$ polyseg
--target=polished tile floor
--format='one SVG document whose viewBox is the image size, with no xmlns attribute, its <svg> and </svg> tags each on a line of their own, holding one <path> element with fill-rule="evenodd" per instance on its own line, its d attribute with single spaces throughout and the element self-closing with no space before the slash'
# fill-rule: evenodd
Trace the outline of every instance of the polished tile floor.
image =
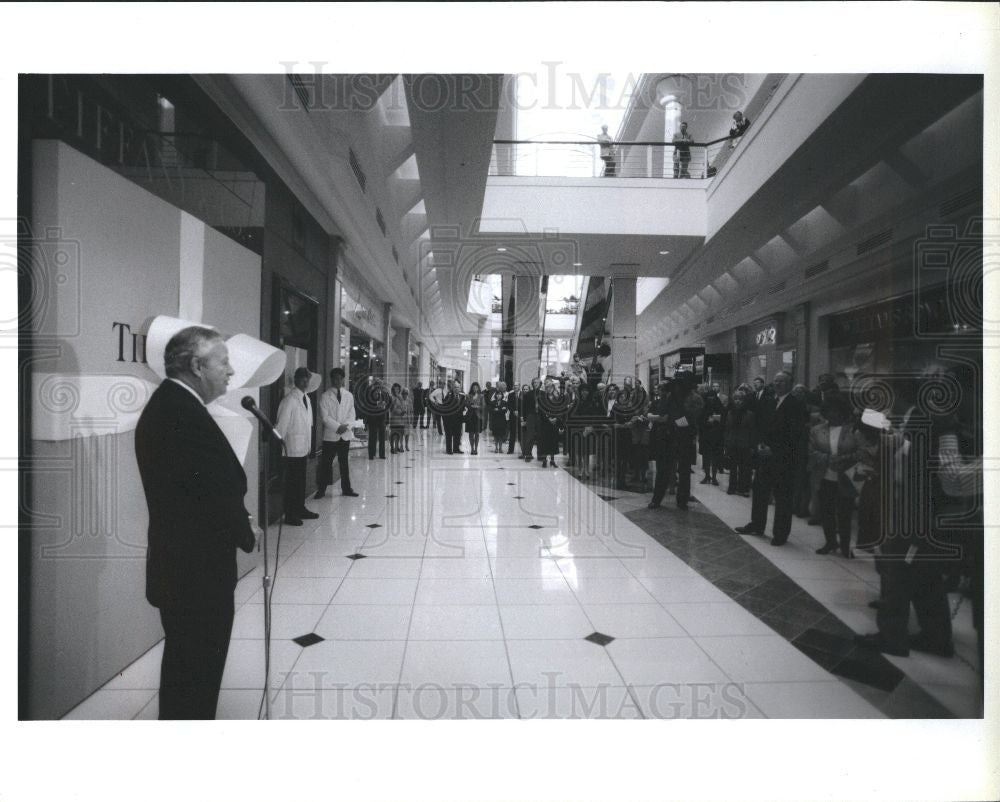
<svg viewBox="0 0 1000 802">
<path fill-rule="evenodd" d="M 874 630 L 874 613 L 866 604 L 877 596 L 877 578 L 870 561 L 815 556 L 822 533 L 796 519 L 788 546 L 774 550 L 764 539 L 734 535 L 730 529 L 747 521 L 750 500 L 726 495 L 722 488 L 693 485 L 699 502 L 686 514 L 671 508 L 646 512 L 648 496 L 580 483 L 561 467 L 554 469 L 496 454 L 483 442 L 479 455 L 444 455 L 442 438 L 427 429 L 413 437 L 412 451 L 369 462 L 364 451 L 352 453 L 352 480 L 359 497 L 308 501 L 320 520 L 283 530 L 273 595 L 270 701 L 272 719 L 614 718 L 859 718 L 978 716 L 979 681 L 974 667 L 975 639 L 967 606 L 955 619 L 958 657 L 948 660 L 915 653 L 909 658 L 887 658 L 877 666 L 851 664 L 842 634 Z M 236 591 L 237 614 L 217 712 L 220 719 L 257 719 L 262 702 L 264 667 L 262 567 L 241 579 Z M 155 719 L 162 641 L 67 715 L 77 719 Z M 756 563 L 760 585 L 738 580 Z"/>
</svg>

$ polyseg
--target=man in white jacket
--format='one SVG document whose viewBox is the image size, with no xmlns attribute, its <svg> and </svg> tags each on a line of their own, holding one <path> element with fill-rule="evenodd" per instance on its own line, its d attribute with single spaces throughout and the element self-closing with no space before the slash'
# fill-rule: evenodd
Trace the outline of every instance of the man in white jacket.
<svg viewBox="0 0 1000 802">
<path fill-rule="evenodd" d="M 317 470 L 317 490 L 313 498 L 319 499 L 324 497 L 328 486 L 332 483 L 332 462 L 335 454 L 339 463 L 342 496 L 359 496 L 352 490 L 349 469 L 349 454 L 350 442 L 353 438 L 353 427 L 356 417 L 353 395 L 343 387 L 345 373 L 343 369 L 338 367 L 331 370 L 330 375 L 331 387 L 320 397 L 320 414 L 324 429 L 322 451 Z"/>
<path fill-rule="evenodd" d="M 305 483 L 307 458 L 312 446 L 312 431 L 313 413 L 309 399 L 305 392 L 310 382 L 311 374 L 307 367 L 298 367 L 293 375 L 294 386 L 280 402 L 275 428 L 284 440 L 286 447 L 284 462 L 285 475 L 284 514 L 285 525 L 301 526 L 303 519 L 316 519 L 319 515 L 305 508 Z"/>
</svg>

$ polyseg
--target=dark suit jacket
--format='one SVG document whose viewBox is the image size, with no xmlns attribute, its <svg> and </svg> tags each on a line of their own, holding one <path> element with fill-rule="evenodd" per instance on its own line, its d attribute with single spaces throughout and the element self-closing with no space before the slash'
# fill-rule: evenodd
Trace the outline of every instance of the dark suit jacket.
<svg viewBox="0 0 1000 802">
<path fill-rule="evenodd" d="M 171 611 L 212 610 L 231 603 L 237 576 L 235 548 L 252 551 L 255 538 L 243 500 L 248 487 L 245 472 L 228 441 L 203 404 L 186 389 L 165 379 L 153 394 L 138 422 L 135 438 L 136 455 L 149 511 L 146 594 L 151 605 Z"/>
<path fill-rule="evenodd" d="M 756 439 L 757 443 L 766 445 L 772 450 L 772 456 L 779 460 L 791 460 L 797 447 L 801 446 L 801 433 L 809 414 L 803 403 L 789 393 L 778 408 L 776 397 L 765 397 L 757 406 L 754 411 L 757 428 Z"/>
</svg>

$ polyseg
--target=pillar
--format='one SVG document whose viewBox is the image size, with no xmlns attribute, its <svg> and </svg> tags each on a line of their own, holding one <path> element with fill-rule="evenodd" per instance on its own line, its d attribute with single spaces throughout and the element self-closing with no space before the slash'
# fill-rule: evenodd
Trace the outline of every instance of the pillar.
<svg viewBox="0 0 1000 802">
<path fill-rule="evenodd" d="M 383 307 L 383 317 L 381 333 L 384 346 L 385 362 L 385 378 L 388 385 L 391 385 L 395 380 L 392 340 L 393 332 L 391 324 L 391 316 L 392 304 L 389 302 L 384 302 Z"/>
<path fill-rule="evenodd" d="M 430 387 L 433 380 L 431 374 L 430 355 L 430 350 L 426 343 L 420 343 L 418 346 L 418 375 L 415 379 L 423 382 L 424 387 Z"/>
<path fill-rule="evenodd" d="M 397 366 L 398 373 L 400 377 L 399 380 L 403 387 L 410 387 L 412 378 L 410 374 L 410 361 L 409 357 L 411 330 L 410 328 L 402 328 L 397 330 L 398 349 L 397 358 L 401 360 Z"/>
<path fill-rule="evenodd" d="M 608 371 L 610 378 L 621 386 L 622 379 L 626 376 L 635 378 L 637 351 L 636 322 L 636 278 L 632 276 L 614 276 L 612 287 L 612 313 L 611 354 Z"/>
<path fill-rule="evenodd" d="M 529 382 L 538 375 L 539 365 L 539 348 L 541 337 L 540 302 L 540 280 L 538 276 L 519 275 L 514 277 L 513 293 L 514 297 L 514 377 L 518 386 Z"/>
</svg>

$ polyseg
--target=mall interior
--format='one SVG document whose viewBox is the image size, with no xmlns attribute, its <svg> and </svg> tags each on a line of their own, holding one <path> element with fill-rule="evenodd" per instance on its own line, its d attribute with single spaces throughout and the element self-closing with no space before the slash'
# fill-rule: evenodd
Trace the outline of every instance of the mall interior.
<svg viewBox="0 0 1000 802">
<path fill-rule="evenodd" d="M 568 97 L 512 74 L 316 74 L 301 66 L 276 74 L 28 74 L 19 76 L 18 162 L 20 329 L 19 719 L 157 719 L 165 631 L 146 597 L 147 507 L 136 461 L 135 422 L 163 374 L 150 324 L 162 315 L 257 339 L 284 355 L 284 372 L 267 383 L 240 374 L 213 415 L 254 425 L 235 449 L 248 478 L 245 508 L 268 529 L 266 547 L 238 554 L 235 614 L 216 713 L 218 719 L 974 719 L 983 717 L 983 76 L 958 74 L 658 73 L 565 80 Z M 239 405 L 248 392 L 272 422 L 300 367 L 312 375 L 304 521 L 289 502 L 282 450 Z M 320 403 L 337 367 L 356 402 L 347 461 L 354 495 L 344 495 L 337 459 L 326 494 L 316 499 L 325 435 Z M 782 466 L 762 444 L 788 396 L 803 411 Z M 945 640 L 927 641 L 930 594 L 939 602 Z M 888 609 L 904 605 L 903 644 L 887 640 Z M 789 532 L 773 531 L 777 508 L 792 506 Z M 937 540 L 953 546 L 941 560 L 926 557 Z M 902 538 L 912 545 L 899 554 L 877 544 Z M 877 467 L 862 471 L 864 442 Z M 918 489 L 900 490 L 906 470 Z"/>
</svg>

